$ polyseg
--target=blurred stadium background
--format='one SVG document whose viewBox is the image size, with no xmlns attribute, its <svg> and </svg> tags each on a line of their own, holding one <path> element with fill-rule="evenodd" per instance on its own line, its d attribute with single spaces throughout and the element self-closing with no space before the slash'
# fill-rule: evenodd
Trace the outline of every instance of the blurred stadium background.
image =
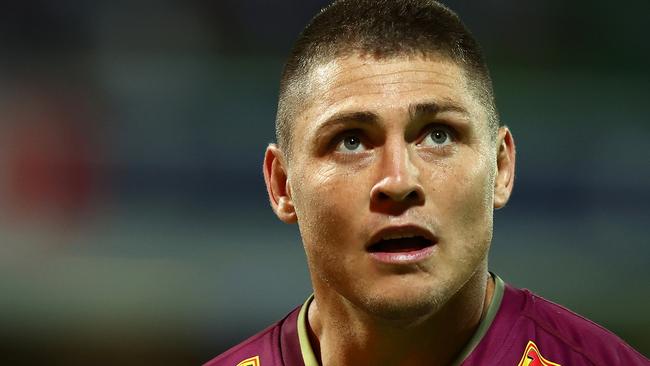
<svg viewBox="0 0 650 366">
<path fill-rule="evenodd" d="M 272 140 L 278 81 L 284 58 L 301 28 L 326 0 L 128 1 L 49 1 L 2 2 L 0 14 L 0 365 L 197 365 L 276 320 L 305 299 L 310 289 L 297 228 L 282 225 L 269 210 L 260 167 L 265 145 Z M 492 69 L 502 119 L 511 126 L 518 143 L 518 179 L 510 206 L 498 212 L 490 268 L 510 283 L 533 290 L 610 328 L 646 355 L 650 354 L 650 243 L 649 239 L 650 203 L 649 46 L 647 24 L 648 1 L 457 1 L 446 2 L 459 13 L 483 45 Z"/>
</svg>

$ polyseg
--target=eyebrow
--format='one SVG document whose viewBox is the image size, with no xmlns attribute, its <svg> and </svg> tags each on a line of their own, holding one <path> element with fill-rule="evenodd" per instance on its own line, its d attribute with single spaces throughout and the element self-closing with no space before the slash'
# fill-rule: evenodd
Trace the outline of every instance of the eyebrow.
<svg viewBox="0 0 650 366">
<path fill-rule="evenodd" d="M 424 118 L 422 117 L 433 116 L 445 112 L 456 112 L 461 114 L 467 117 L 470 115 L 467 109 L 456 103 L 452 101 L 446 101 L 442 103 L 432 101 L 420 103 L 409 105 L 409 116 L 411 121 L 416 120 Z"/>
<path fill-rule="evenodd" d="M 326 121 L 319 125 L 315 132 L 314 136 L 320 136 L 322 132 L 335 125 L 342 125 L 354 123 L 364 125 L 374 125 L 378 124 L 381 118 L 377 114 L 370 111 L 354 111 L 352 112 L 344 112 L 336 113 L 327 119 Z M 467 109 L 452 101 L 446 101 L 442 103 L 434 101 L 429 101 L 425 102 L 412 104 L 408 107 L 410 121 L 415 121 L 426 117 L 430 117 L 445 112 L 457 112 L 465 116 L 469 116 Z"/>
<path fill-rule="evenodd" d="M 323 131 L 330 127 L 335 125 L 356 123 L 366 125 L 372 125 L 377 124 L 380 118 L 377 114 L 369 111 L 358 111 L 354 112 L 346 112 L 336 113 L 330 117 L 318 127 L 315 133 L 315 136 L 320 136 Z"/>
</svg>

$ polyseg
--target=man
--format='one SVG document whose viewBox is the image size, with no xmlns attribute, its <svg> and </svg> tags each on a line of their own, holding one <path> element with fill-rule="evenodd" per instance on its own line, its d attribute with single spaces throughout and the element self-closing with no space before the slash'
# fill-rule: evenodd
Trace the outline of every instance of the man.
<svg viewBox="0 0 650 366">
<path fill-rule="evenodd" d="M 492 235 L 493 211 L 506 205 L 513 187 L 515 167 L 515 142 L 509 129 L 498 122 L 489 74 L 477 44 L 455 14 L 433 0 L 344 0 L 335 2 L 318 14 L 301 34 L 289 58 L 282 77 L 276 129 L 278 142 L 267 147 L 264 162 L 264 175 L 273 211 L 284 223 L 298 223 L 308 261 L 314 293 L 303 305 L 274 325 L 206 364 L 211 365 L 307 365 L 648 365 L 649 361 L 605 329 L 533 294 L 505 285 L 500 278 L 488 272 L 487 255 Z"/>
</svg>

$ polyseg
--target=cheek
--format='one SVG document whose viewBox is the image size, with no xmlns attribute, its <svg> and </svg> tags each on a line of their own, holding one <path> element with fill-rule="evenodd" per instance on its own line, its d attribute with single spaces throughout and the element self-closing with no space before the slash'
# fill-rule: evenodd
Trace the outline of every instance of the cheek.
<svg viewBox="0 0 650 366">
<path fill-rule="evenodd" d="M 298 223 L 306 253 L 311 267 L 330 268 L 340 267 L 346 259 L 344 255 L 347 251 L 353 250 L 358 243 L 358 238 L 353 236 L 359 232 L 357 219 L 363 207 L 363 194 L 360 190 L 360 185 L 354 184 L 348 175 L 339 173 L 327 167 L 310 170 L 312 174 L 300 174 L 295 181 L 299 182 L 294 191 L 294 204 L 298 218 Z M 336 263 L 328 266 L 324 263 Z"/>
<path fill-rule="evenodd" d="M 351 200 L 344 198 L 353 196 L 349 182 L 346 176 L 338 173 L 333 169 L 326 167 L 318 169 L 307 169 L 305 173 L 295 176 L 294 194 L 293 200 L 301 229 L 309 230 L 309 234 L 320 232 L 322 238 L 327 237 L 335 232 L 323 231 L 330 230 L 345 222 L 344 218 L 349 218 L 348 213 L 353 209 Z"/>
<path fill-rule="evenodd" d="M 474 236 L 485 234 L 486 230 L 491 233 L 492 211 L 492 196 L 493 192 L 488 164 L 475 162 L 471 164 L 458 164 L 455 169 L 451 164 L 442 169 L 442 174 L 435 179 L 438 183 L 435 188 L 436 198 L 434 204 L 439 205 L 442 221 L 447 225 L 456 227 L 456 233 Z"/>
</svg>

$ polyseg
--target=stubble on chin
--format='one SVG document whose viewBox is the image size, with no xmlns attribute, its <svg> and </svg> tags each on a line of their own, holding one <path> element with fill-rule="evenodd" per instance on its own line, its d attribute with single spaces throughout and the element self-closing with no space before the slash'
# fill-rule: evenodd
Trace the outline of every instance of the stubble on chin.
<svg viewBox="0 0 650 366">
<path fill-rule="evenodd" d="M 398 323 L 403 322 L 407 324 L 424 320 L 437 313 L 449 300 L 453 295 L 452 291 L 446 283 L 442 283 L 431 287 L 427 289 L 411 288 L 404 291 L 398 291 L 394 292 L 384 291 L 373 295 L 371 294 L 362 299 L 360 305 L 363 311 L 367 313 L 372 317 Z"/>
</svg>

